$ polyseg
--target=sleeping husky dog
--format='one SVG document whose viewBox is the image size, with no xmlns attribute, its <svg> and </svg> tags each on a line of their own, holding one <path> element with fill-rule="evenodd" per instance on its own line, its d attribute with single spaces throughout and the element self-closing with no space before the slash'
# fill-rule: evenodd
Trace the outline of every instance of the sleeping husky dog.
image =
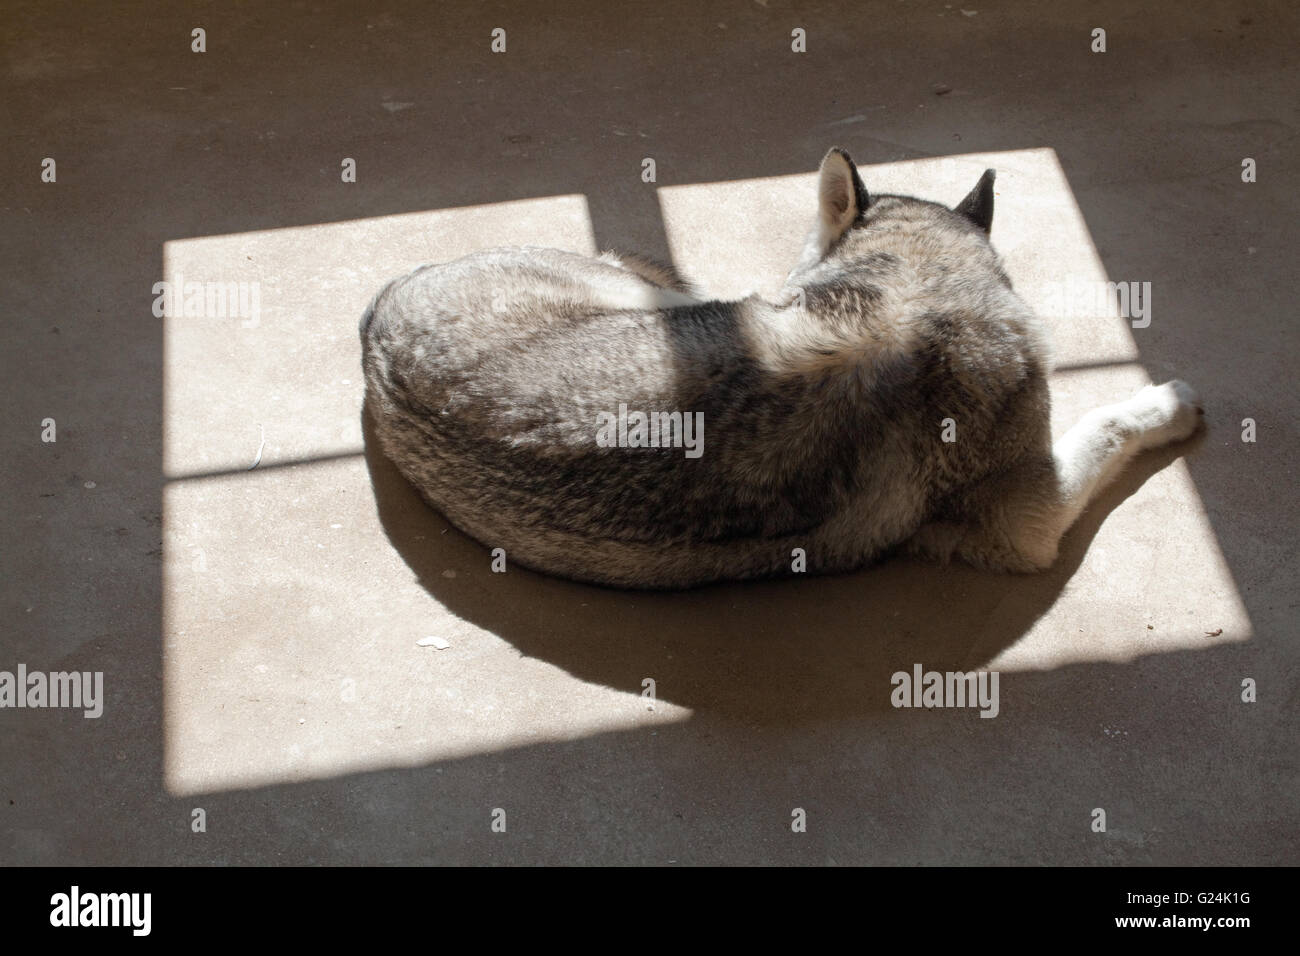
<svg viewBox="0 0 1300 956">
<path fill-rule="evenodd" d="M 909 197 L 869 194 L 847 153 L 833 148 L 820 165 L 815 227 L 778 300 L 720 301 L 697 295 L 671 268 L 639 258 L 609 254 L 596 258 L 541 248 L 501 248 L 419 269 L 386 285 L 360 322 L 368 407 L 380 445 L 405 477 L 458 528 L 525 567 L 582 581 L 636 588 L 680 588 L 718 580 L 854 570 L 894 549 L 1001 571 L 1032 572 L 1053 564 L 1061 537 L 1104 484 L 1137 452 L 1191 436 L 1201 415 L 1195 393 L 1180 380 L 1144 388 L 1130 399 L 1095 410 L 1053 444 L 1050 436 L 1047 356 L 1035 316 L 1013 290 L 988 237 L 993 211 L 992 169 L 955 209 Z"/>
</svg>

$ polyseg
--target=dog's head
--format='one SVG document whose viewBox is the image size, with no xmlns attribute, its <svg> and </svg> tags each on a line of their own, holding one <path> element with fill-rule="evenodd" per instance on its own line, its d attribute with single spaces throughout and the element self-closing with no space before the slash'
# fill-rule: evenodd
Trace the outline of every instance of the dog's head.
<svg viewBox="0 0 1300 956">
<path fill-rule="evenodd" d="M 797 287 L 839 270 L 852 270 L 854 263 L 862 259 L 868 247 L 878 248 L 877 238 L 885 231 L 932 239 L 949 239 L 970 247 L 972 237 L 991 254 L 988 239 L 993 216 L 995 171 L 988 168 L 968 195 L 954 208 L 906 196 L 870 195 L 847 151 L 833 147 L 822 160 L 818 177 L 818 214 L 799 261 L 786 280 L 787 287 Z"/>
</svg>

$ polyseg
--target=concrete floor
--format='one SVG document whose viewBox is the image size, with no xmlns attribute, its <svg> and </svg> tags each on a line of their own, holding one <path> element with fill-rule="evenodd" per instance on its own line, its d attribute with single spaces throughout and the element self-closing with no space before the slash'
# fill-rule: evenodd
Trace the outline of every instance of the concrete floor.
<svg viewBox="0 0 1300 956">
<path fill-rule="evenodd" d="M 1232 864 L 1297 862 L 1297 745 L 1295 263 L 1298 14 L 1285 2 L 1042 5 L 725 2 L 478 4 L 434 20 L 423 3 L 253 5 L 186 12 L 126 4 L 92 23 L 78 4 L 11 2 L 4 21 L 3 306 L 5 496 L 0 669 L 104 671 L 105 713 L 0 710 L 0 863 L 445 863 Z M 425 508 L 365 439 L 356 319 L 382 281 L 415 265 L 506 242 L 665 255 L 715 295 L 775 289 L 812 215 L 812 172 L 828 145 L 847 147 L 872 188 L 956 202 L 989 164 L 1000 170 L 993 238 L 1023 294 L 1045 308 L 1050 283 L 1074 279 L 1151 281 L 1152 324 L 1137 330 L 1114 315 L 1054 320 L 1056 426 L 1153 380 L 1184 377 L 1202 393 L 1209 430 L 1198 441 L 1141 459 L 1069 535 L 1058 569 L 1030 578 L 896 561 L 853 575 L 646 595 L 579 586 L 518 570 L 490 574 L 487 553 Z M 889 675 L 918 663 L 937 670 L 1000 670 L 1001 714 L 892 709 Z M 259 319 L 153 317 L 153 283 L 186 280 L 259 283 Z M 1108 53 L 1088 51 L 1095 26 L 1107 28 Z M 495 26 L 507 28 L 507 53 L 488 52 Z M 190 52 L 191 28 L 207 29 L 207 53 Z M 806 29 L 808 53 L 789 52 L 792 28 Z M 57 183 L 39 181 L 42 158 L 57 159 Z M 1242 158 L 1258 161 L 1258 183 L 1241 183 Z M 342 158 L 357 160 L 357 183 L 340 182 Z M 42 419 L 57 420 L 57 443 L 40 441 Z M 657 183 L 641 182 L 642 158 L 656 159 Z M 807 811 L 807 833 L 790 831 L 794 807 Z M 1258 703 L 1240 701 L 1246 677 L 1258 682 Z M 1094 807 L 1107 811 L 1107 833 L 1091 832 Z M 506 810 L 506 833 L 490 831 L 494 808 Z"/>
</svg>

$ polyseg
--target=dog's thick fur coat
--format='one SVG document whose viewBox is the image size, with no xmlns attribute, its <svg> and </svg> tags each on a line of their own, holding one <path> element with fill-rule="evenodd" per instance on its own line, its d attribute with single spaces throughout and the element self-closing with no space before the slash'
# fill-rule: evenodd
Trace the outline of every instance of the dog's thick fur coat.
<svg viewBox="0 0 1300 956">
<path fill-rule="evenodd" d="M 386 285 L 360 324 L 369 409 L 381 446 L 406 478 L 456 526 L 520 565 L 579 580 L 627 587 L 666 588 L 790 573 L 801 566 L 814 573 L 855 569 L 899 546 L 943 561 L 955 556 L 990 569 L 1033 572 L 1054 562 L 1060 538 L 1101 486 L 1138 450 L 1186 438 L 1198 425 L 1197 398 L 1181 381 L 1146 388 L 1128 401 L 1098 409 L 1053 445 L 1050 434 L 1047 355 L 1034 315 L 1013 290 L 988 239 L 993 210 L 993 171 L 954 209 L 904 196 L 870 196 L 846 152 L 831 150 L 820 167 L 818 219 L 777 303 L 754 297 L 728 302 L 701 298 L 668 267 L 622 254 L 592 258 L 538 248 L 502 248 L 419 269 Z M 703 413 L 702 455 L 688 458 L 680 447 L 612 447 L 597 441 L 600 420 L 621 408 L 653 413 Z"/>
</svg>

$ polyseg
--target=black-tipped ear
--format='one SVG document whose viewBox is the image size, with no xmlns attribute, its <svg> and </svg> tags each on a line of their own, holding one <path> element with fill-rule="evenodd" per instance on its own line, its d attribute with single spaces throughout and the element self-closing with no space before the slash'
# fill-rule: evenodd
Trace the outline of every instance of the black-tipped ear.
<svg viewBox="0 0 1300 956">
<path fill-rule="evenodd" d="M 853 161 L 847 151 L 839 147 L 833 147 L 828 152 L 822 163 L 823 171 L 827 166 L 827 161 L 834 155 L 842 159 L 850 177 L 855 216 L 866 210 L 870 201 L 868 193 Z"/>
<path fill-rule="evenodd" d="M 859 213 L 864 212 L 871 203 L 871 196 L 867 196 L 867 187 L 862 185 L 862 177 L 858 175 L 858 166 L 854 163 L 853 158 L 846 150 L 841 150 L 840 146 L 831 146 L 831 152 L 826 153 L 828 158 L 832 152 L 839 156 L 849 168 L 849 172 L 853 177 L 853 202 Z M 822 159 L 822 164 L 826 163 L 826 159 Z"/>
<path fill-rule="evenodd" d="M 987 233 L 991 228 L 994 206 L 994 192 L 995 170 L 987 169 L 973 190 L 953 210 L 964 216 Z"/>
<path fill-rule="evenodd" d="M 820 258 L 846 232 L 865 208 L 868 201 L 866 190 L 849 155 L 843 149 L 833 148 L 823 157 L 818 176 L 818 213 L 817 228 L 810 240 L 814 254 Z"/>
</svg>

